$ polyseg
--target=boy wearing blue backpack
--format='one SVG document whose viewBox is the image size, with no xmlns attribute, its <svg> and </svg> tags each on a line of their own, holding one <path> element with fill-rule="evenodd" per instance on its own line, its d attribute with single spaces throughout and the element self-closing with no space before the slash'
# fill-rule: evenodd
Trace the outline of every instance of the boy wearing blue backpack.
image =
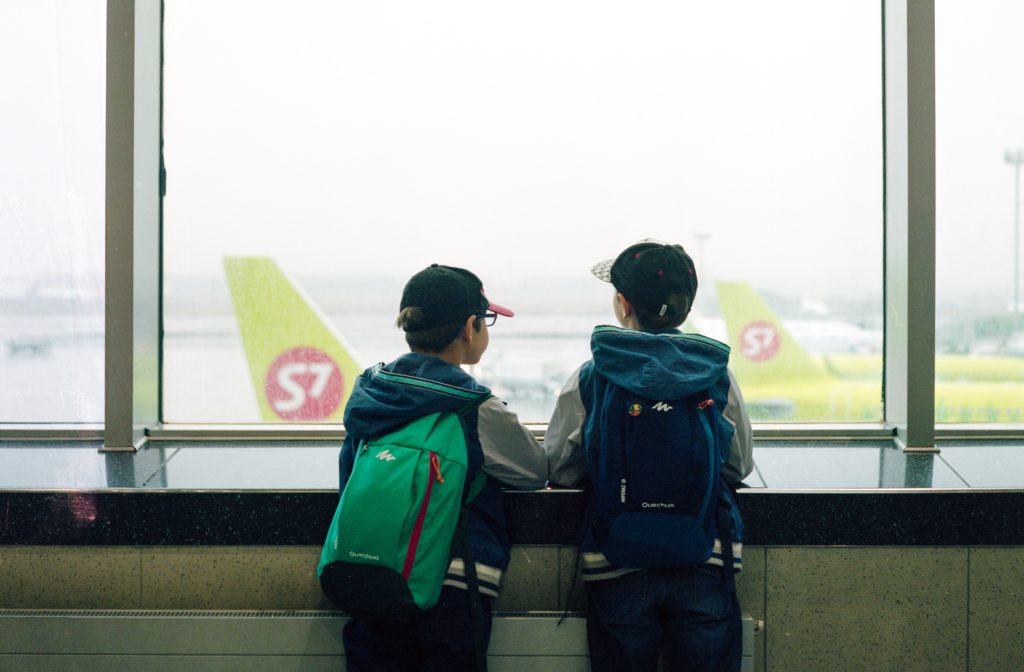
<svg viewBox="0 0 1024 672">
<path fill-rule="evenodd" d="M 591 269 L 594 275 L 614 286 L 613 310 L 621 327 L 597 326 L 591 337 L 592 358 L 574 372 L 562 390 L 544 439 L 552 484 L 570 486 L 586 481 L 589 499 L 586 527 L 580 550 L 588 605 L 587 620 L 591 670 L 595 672 L 655 672 L 660 655 L 666 672 L 737 672 L 741 661 L 741 627 L 733 575 L 741 567 L 742 525 L 732 488 L 753 469 L 750 423 L 740 392 L 728 369 L 729 346 L 708 338 L 679 331 L 692 306 L 698 283 L 693 263 L 681 246 L 646 239 Z"/>
<path fill-rule="evenodd" d="M 339 548 L 329 535 L 321 565 L 321 581 L 330 596 L 334 586 L 357 606 L 343 634 L 349 672 L 379 671 L 482 670 L 491 626 L 491 604 L 509 560 L 510 546 L 503 513 L 502 486 L 524 489 L 543 488 L 548 475 L 544 450 L 512 412 L 460 366 L 479 362 L 489 343 L 488 327 L 501 315 L 511 317 L 512 311 L 489 302 L 478 277 L 464 269 L 434 264 L 413 276 L 404 288 L 396 325 L 403 329 L 411 352 L 388 364 L 370 368 L 359 377 L 345 411 L 346 436 L 340 456 L 341 511 L 354 508 L 355 523 L 367 528 L 365 547 L 350 548 L 329 558 L 330 547 Z M 459 530 L 432 528 L 431 515 L 453 487 Z M 430 554 L 443 556 L 436 585 L 416 585 L 417 566 Z M 396 518 L 397 552 L 379 550 L 391 519 Z M 390 475 L 407 468 L 410 485 L 395 486 Z M 410 595 L 394 597 L 406 580 Z M 391 557 L 398 555 L 395 569 L 382 567 Z M 385 592 L 395 607 L 380 608 Z M 338 534 L 343 545 L 359 534 Z M 358 500 L 360 487 L 368 499 Z"/>
</svg>

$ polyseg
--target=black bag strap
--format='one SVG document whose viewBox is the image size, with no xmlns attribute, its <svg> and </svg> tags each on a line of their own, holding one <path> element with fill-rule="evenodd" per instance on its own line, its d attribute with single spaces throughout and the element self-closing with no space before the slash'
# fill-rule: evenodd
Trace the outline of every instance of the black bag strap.
<svg viewBox="0 0 1024 672">
<path fill-rule="evenodd" d="M 453 548 L 461 547 L 463 560 L 476 662 L 477 672 L 487 672 L 487 642 L 484 613 L 470 535 L 468 530 L 469 504 L 483 487 L 486 477 L 481 468 L 472 478 L 467 480 L 463 497 L 463 504 L 457 524 L 456 539 L 453 544 Z M 467 416 L 494 395 L 488 391 L 455 411 L 465 431 Z"/>
<path fill-rule="evenodd" d="M 566 599 L 565 607 L 556 627 L 561 626 L 563 622 L 567 619 L 575 596 L 575 588 L 581 572 L 583 551 L 583 545 L 586 535 L 596 516 L 594 509 L 594 504 L 593 500 L 588 498 L 585 510 L 583 523 L 576 546 L 576 559 L 569 589 Z"/>
<path fill-rule="evenodd" d="M 466 581 L 476 661 L 476 668 L 478 672 L 487 672 L 487 640 L 485 630 L 485 622 L 483 606 L 481 598 L 470 536 L 468 532 L 468 510 L 463 506 L 458 523 L 457 534 L 461 539 L 462 545 L 464 568 L 464 573 Z"/>
<path fill-rule="evenodd" d="M 735 593 L 735 573 L 732 543 L 734 535 L 733 530 L 732 504 L 723 497 L 719 500 L 717 520 L 718 535 L 722 548 L 722 554 L 723 570 L 726 581 L 725 586 L 726 591 L 730 595 Z"/>
</svg>

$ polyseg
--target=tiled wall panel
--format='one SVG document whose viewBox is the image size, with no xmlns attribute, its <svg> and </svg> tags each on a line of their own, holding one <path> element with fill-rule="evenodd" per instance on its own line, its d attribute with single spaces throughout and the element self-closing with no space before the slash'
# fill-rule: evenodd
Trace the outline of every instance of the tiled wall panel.
<svg viewBox="0 0 1024 672">
<path fill-rule="evenodd" d="M 822 670 L 920 672 L 967 670 L 967 549 L 951 548 L 801 548 L 769 548 L 767 559 L 767 669 L 774 672 L 818 672 Z"/>
<path fill-rule="evenodd" d="M 745 569 L 736 582 L 743 612 L 767 626 L 757 633 L 758 672 L 794 672 L 826 670 L 959 670 L 1024 669 L 1024 547 L 966 548 L 895 547 L 749 547 L 745 549 Z M 330 609 L 320 592 L 314 572 L 320 549 L 312 546 L 226 546 L 164 547 L 0 546 L 0 608 L 111 609 Z M 517 546 L 497 608 L 504 611 L 564 609 L 574 571 L 575 550 L 569 547 Z M 582 588 L 576 588 L 572 608 L 583 609 Z"/>
<path fill-rule="evenodd" d="M 970 670 L 1024 670 L 1024 548 L 970 548 Z"/>
<path fill-rule="evenodd" d="M 38 546 L 0 546 L 0 608 L 136 608 L 140 605 L 141 583 L 139 549 L 130 547 Z"/>
</svg>

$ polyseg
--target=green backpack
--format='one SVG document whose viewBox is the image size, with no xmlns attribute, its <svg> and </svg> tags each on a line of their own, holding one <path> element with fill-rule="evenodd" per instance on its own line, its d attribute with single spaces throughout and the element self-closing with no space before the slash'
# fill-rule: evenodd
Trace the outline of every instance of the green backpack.
<svg viewBox="0 0 1024 672">
<path fill-rule="evenodd" d="M 392 626 L 407 623 L 437 602 L 451 558 L 457 530 L 466 535 L 460 524 L 463 504 L 470 501 L 484 485 L 486 476 L 480 469 L 467 489 L 467 444 L 464 417 L 490 396 L 485 393 L 460 410 L 435 413 L 414 420 L 393 432 L 359 444 L 350 477 L 343 491 L 325 541 L 317 572 L 325 595 L 348 615 Z M 466 558 L 467 567 L 473 564 Z"/>
</svg>

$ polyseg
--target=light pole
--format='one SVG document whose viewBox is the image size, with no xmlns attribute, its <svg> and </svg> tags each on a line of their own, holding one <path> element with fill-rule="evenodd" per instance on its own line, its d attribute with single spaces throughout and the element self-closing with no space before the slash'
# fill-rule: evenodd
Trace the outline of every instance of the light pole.
<svg viewBox="0 0 1024 672">
<path fill-rule="evenodd" d="M 1020 297 L 1019 293 L 1020 275 L 1019 263 L 1020 251 L 1019 231 L 1020 217 L 1020 170 L 1024 160 L 1024 149 L 1019 148 L 1015 151 L 1006 151 L 1004 156 L 1006 163 L 1014 165 L 1014 276 L 1013 331 L 1015 335 L 1019 328 L 1019 313 Z"/>
<path fill-rule="evenodd" d="M 698 232 L 693 234 L 693 237 L 697 240 L 698 246 L 698 260 L 705 265 L 705 269 L 707 265 L 705 258 L 705 244 L 711 234 L 707 232 Z M 706 269 L 704 275 L 707 276 Z"/>
</svg>

